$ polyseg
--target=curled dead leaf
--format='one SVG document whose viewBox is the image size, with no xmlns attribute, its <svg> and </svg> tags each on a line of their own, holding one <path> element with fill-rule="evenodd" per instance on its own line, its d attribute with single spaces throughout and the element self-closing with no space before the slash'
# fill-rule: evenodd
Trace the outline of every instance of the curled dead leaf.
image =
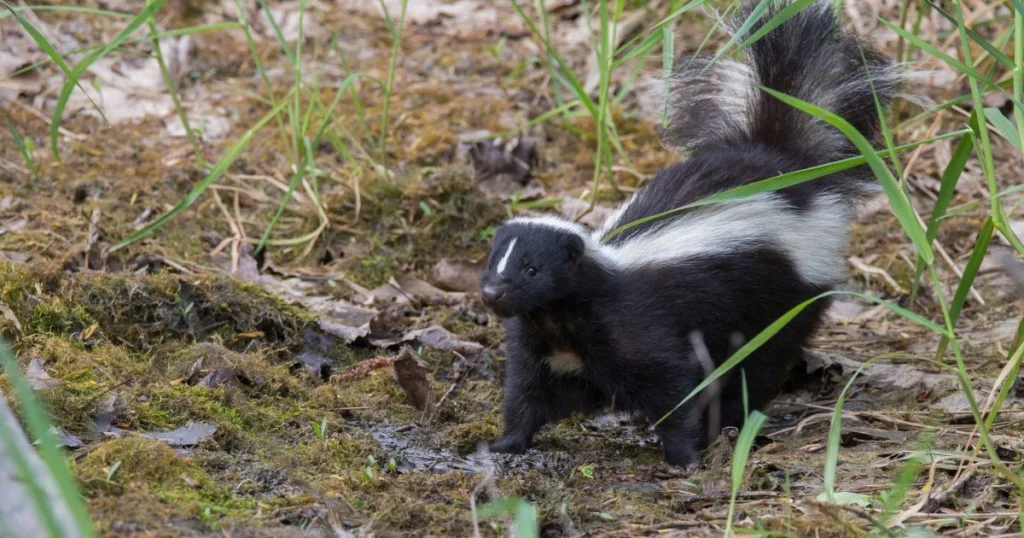
<svg viewBox="0 0 1024 538">
<path fill-rule="evenodd" d="M 398 355 L 393 361 L 394 377 L 405 392 L 409 403 L 421 411 L 427 411 L 432 403 L 432 385 L 429 378 L 429 371 L 425 364 L 411 347 L 406 345 L 402 347 Z"/>
</svg>

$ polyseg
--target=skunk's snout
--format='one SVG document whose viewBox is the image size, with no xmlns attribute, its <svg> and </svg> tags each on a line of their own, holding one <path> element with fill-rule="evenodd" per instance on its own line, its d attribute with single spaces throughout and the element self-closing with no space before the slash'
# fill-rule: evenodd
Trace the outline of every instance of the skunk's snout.
<svg viewBox="0 0 1024 538">
<path fill-rule="evenodd" d="M 485 304 L 492 304 L 498 301 L 504 297 L 505 291 L 503 287 L 496 285 L 484 285 L 481 290 L 481 296 Z"/>
</svg>

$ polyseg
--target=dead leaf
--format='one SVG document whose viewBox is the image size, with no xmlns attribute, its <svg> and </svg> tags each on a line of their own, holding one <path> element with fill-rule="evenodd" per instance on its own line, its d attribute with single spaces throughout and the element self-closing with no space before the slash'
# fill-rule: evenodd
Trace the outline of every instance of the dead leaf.
<svg viewBox="0 0 1024 538">
<path fill-rule="evenodd" d="M 155 58 L 122 54 L 104 57 L 90 65 L 88 71 L 91 80 L 84 80 L 73 91 L 67 104 L 66 115 L 78 111 L 96 117 L 100 116 L 91 103 L 94 102 L 100 107 L 111 124 L 153 116 L 162 118 L 170 115 L 174 110 L 174 105 L 166 87 L 159 64 Z M 160 40 L 160 45 L 168 70 L 177 81 L 188 70 L 196 50 L 195 42 L 190 36 Z M 51 84 L 59 88 L 61 75 L 57 75 Z"/>
<path fill-rule="evenodd" d="M 31 254 L 25 253 L 0 250 L 0 261 L 4 261 L 15 264 L 27 264 L 32 258 Z"/>
<path fill-rule="evenodd" d="M 189 421 L 185 426 L 170 431 L 148 432 L 134 432 L 118 428 L 112 428 L 104 433 L 112 437 L 120 437 L 132 434 L 147 438 L 164 442 L 173 447 L 189 447 L 198 445 L 214 436 L 217 430 L 216 426 L 210 423 Z"/>
<path fill-rule="evenodd" d="M 12 310 L 4 303 L 0 301 L 0 315 L 2 315 L 4 319 L 6 319 L 12 323 L 17 332 L 22 332 L 23 330 L 16 316 Z"/>
<path fill-rule="evenodd" d="M 23 216 L 12 216 L 14 217 L 0 218 L 0 235 L 21 231 L 27 226 L 28 219 Z"/>
<path fill-rule="evenodd" d="M 301 298 L 298 302 L 319 316 L 319 326 L 323 331 L 336 337 L 349 344 L 360 338 L 367 336 L 370 332 L 370 324 L 378 314 L 378 310 L 354 305 L 342 300 L 327 296 Z"/>
<path fill-rule="evenodd" d="M 115 391 L 100 403 L 97 409 L 96 417 L 94 422 L 95 430 L 100 433 L 107 433 L 116 429 L 113 424 L 123 415 L 126 406 L 119 392 Z"/>
<path fill-rule="evenodd" d="M 462 38 L 478 38 L 500 33 L 507 35 L 522 35 L 526 30 L 525 25 L 507 3 L 484 0 L 435 0 L 430 2 L 420 1 L 408 2 L 405 17 L 406 23 L 421 26 L 428 26 L 446 35 Z M 384 17 L 384 12 L 379 2 L 362 0 L 344 0 L 340 3 L 344 9 Z M 401 12 L 401 0 L 383 0 L 384 7 L 392 18 L 397 19 Z"/>
<path fill-rule="evenodd" d="M 393 277 L 384 285 L 359 295 L 357 300 L 364 304 L 386 305 L 395 303 L 400 304 L 407 304 L 415 300 L 430 303 L 441 303 L 450 300 L 458 300 L 463 297 L 458 293 L 448 293 L 435 287 L 427 282 L 410 275 L 402 273 L 396 273 Z"/>
<path fill-rule="evenodd" d="M 432 391 L 428 369 L 412 348 L 406 345 L 401 350 L 393 362 L 395 379 L 405 392 L 409 403 L 421 411 L 427 411 L 432 399 Z"/>
<path fill-rule="evenodd" d="M 571 220 L 575 220 L 581 215 L 583 215 L 579 222 L 593 229 L 600 229 L 604 224 L 608 217 L 613 213 L 614 209 L 610 207 L 598 205 L 588 213 L 584 214 L 590 205 L 589 201 L 573 198 L 564 198 L 559 206 L 559 210 L 562 215 Z"/>
<path fill-rule="evenodd" d="M 406 332 L 403 336 L 402 341 L 410 341 L 414 340 L 428 347 L 445 351 L 451 351 L 464 352 L 480 350 L 484 347 L 476 342 L 462 340 L 458 339 L 455 335 L 438 325 L 434 325 L 423 329 Z"/>
<path fill-rule="evenodd" d="M 449 291 L 477 293 L 479 289 L 481 275 L 486 267 L 486 260 L 472 262 L 461 260 L 452 260 L 447 258 L 439 261 L 432 269 L 430 278 L 433 283 L 440 288 Z"/>
<path fill-rule="evenodd" d="M 72 449 L 84 446 L 84 442 L 78 437 L 68 432 L 62 427 L 51 427 L 51 433 L 57 438 L 58 446 Z"/>
<path fill-rule="evenodd" d="M 890 389 L 916 390 L 921 388 L 932 390 L 945 386 L 953 387 L 956 383 L 955 377 L 949 374 L 937 374 L 924 372 L 911 365 L 894 364 L 875 362 L 863 369 L 859 377 L 867 384 L 879 388 Z M 840 368 L 844 377 L 849 377 L 865 364 L 836 354 L 807 350 L 804 355 L 808 374 L 835 366 Z"/>
<path fill-rule="evenodd" d="M 27 380 L 32 388 L 36 390 L 43 390 L 58 386 L 64 385 L 65 383 L 51 378 L 49 374 L 43 369 L 43 361 L 40 359 L 32 359 L 26 372 Z"/>
</svg>

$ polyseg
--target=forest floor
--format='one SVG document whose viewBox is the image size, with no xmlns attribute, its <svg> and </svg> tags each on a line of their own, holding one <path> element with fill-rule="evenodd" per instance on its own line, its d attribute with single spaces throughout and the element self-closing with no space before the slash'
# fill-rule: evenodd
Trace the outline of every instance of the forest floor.
<svg viewBox="0 0 1024 538">
<path fill-rule="evenodd" d="M 552 114 L 548 121 L 529 122 L 560 105 L 540 48 L 510 3 L 482 0 L 410 1 L 389 104 L 374 79 L 387 80 L 393 38 L 376 0 L 312 1 L 302 18 L 298 2 L 269 2 L 281 32 L 293 48 L 302 24 L 302 83 L 296 105 L 247 135 L 278 100 L 295 99 L 296 73 L 266 20 L 246 1 L 263 81 L 233 3 L 178 0 L 166 4 L 155 18 L 160 31 L 218 25 L 163 40 L 163 54 L 207 165 L 198 163 L 147 39 L 119 48 L 93 64 L 69 102 L 58 138 L 60 161 L 49 149 L 50 118 L 62 79 L 52 63 L 21 74 L 16 70 L 46 58 L 11 16 L 0 17 L 0 99 L 4 121 L 30 145 L 26 160 L 10 130 L 0 132 L 0 329 L 51 410 L 99 531 L 105 536 L 461 536 L 506 534 L 511 520 L 474 514 L 474 503 L 519 496 L 538 508 L 543 536 L 722 535 L 728 513 L 734 436 L 720 438 L 698 470 L 682 473 L 661 465 L 661 447 L 648 428 L 614 416 L 576 417 L 544 430 L 525 456 L 488 456 L 476 448 L 499 434 L 504 333 L 474 294 L 480 265 L 496 226 L 513 213 L 550 210 L 576 217 L 593 194 L 595 123 L 588 116 Z M 882 307 L 844 297 L 836 302 L 808 360 L 807 378 L 776 400 L 752 452 L 736 503 L 735 524 L 743 529 L 797 536 L 862 536 L 879 524 L 967 536 L 1020 535 L 1021 500 L 1013 486 L 993 473 L 987 454 L 971 458 L 977 439 L 972 414 L 954 375 L 932 362 L 940 337 Z M 915 252 L 883 198 L 864 207 L 853 230 L 847 288 L 895 302 L 939 323 L 942 315 L 927 285 L 911 301 Z M 680 158 L 659 142 L 656 92 L 661 61 L 655 54 L 631 81 L 625 68 L 612 86 L 627 89 L 612 108 L 621 147 L 613 174 L 617 189 L 602 181 L 596 210 L 583 220 L 592 225 L 657 169 Z M 963 354 L 976 393 L 986 398 L 996 384 L 1022 317 L 1011 281 L 987 258 L 957 327 Z M 85 12 L 24 11 L 65 52 L 112 40 L 129 19 Z M 555 47 L 587 85 L 595 78 L 585 1 L 547 1 Z M 905 174 L 920 214 L 928 215 L 955 139 L 904 153 Z M 314 137 L 336 93 L 351 90 L 340 98 L 305 179 L 284 207 L 265 255 L 253 256 L 253 247 L 280 205 L 305 149 L 289 143 L 300 130 Z M 963 268 L 986 213 L 984 203 L 944 220 L 938 239 L 952 263 Z M 991 431 L 1001 459 L 1012 463 L 1024 456 L 1024 400 L 1012 392 Z M 826 442 L 837 397 L 855 369 L 878 357 L 855 382 L 845 401 L 835 486 L 842 502 L 825 502 Z M 183 201 L 221 157 L 242 140 L 249 143 L 215 184 L 155 232 L 120 249 L 116 245 Z M 853 25 L 890 53 L 897 41 L 874 15 L 897 17 L 898 2 L 848 2 Z M 914 92 L 934 100 L 967 87 L 940 64 L 924 62 Z M 896 132 L 900 144 L 962 127 L 967 117 L 958 107 Z M 696 51 L 712 22 L 697 9 L 679 20 L 675 52 Z M 628 3 L 621 32 L 628 37 L 663 17 L 670 2 Z M 1020 154 L 1002 138 L 994 141 L 1001 187 L 1021 183 Z M 979 166 L 971 161 L 954 197 L 954 208 L 988 195 Z M 78 2 L 83 6 L 138 14 L 145 1 Z M 892 508 L 893 486 L 908 463 L 921 467 Z M 950 296 L 958 280 L 947 263 L 937 264 Z M 946 38 L 945 20 L 928 18 L 923 26 Z M 390 108 L 383 147 L 380 137 L 384 108 Z M 85 92 L 104 110 L 108 124 L 97 115 Z M 903 119 L 920 111 L 904 102 Z"/>
</svg>

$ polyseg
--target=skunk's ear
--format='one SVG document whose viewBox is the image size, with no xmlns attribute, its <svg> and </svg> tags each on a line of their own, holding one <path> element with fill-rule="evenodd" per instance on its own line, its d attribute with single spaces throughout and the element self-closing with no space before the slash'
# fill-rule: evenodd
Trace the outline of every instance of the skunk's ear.
<svg viewBox="0 0 1024 538">
<path fill-rule="evenodd" d="M 585 246 L 583 239 L 574 235 L 566 242 L 566 251 L 569 259 L 575 261 L 580 259 L 583 257 Z"/>
</svg>

